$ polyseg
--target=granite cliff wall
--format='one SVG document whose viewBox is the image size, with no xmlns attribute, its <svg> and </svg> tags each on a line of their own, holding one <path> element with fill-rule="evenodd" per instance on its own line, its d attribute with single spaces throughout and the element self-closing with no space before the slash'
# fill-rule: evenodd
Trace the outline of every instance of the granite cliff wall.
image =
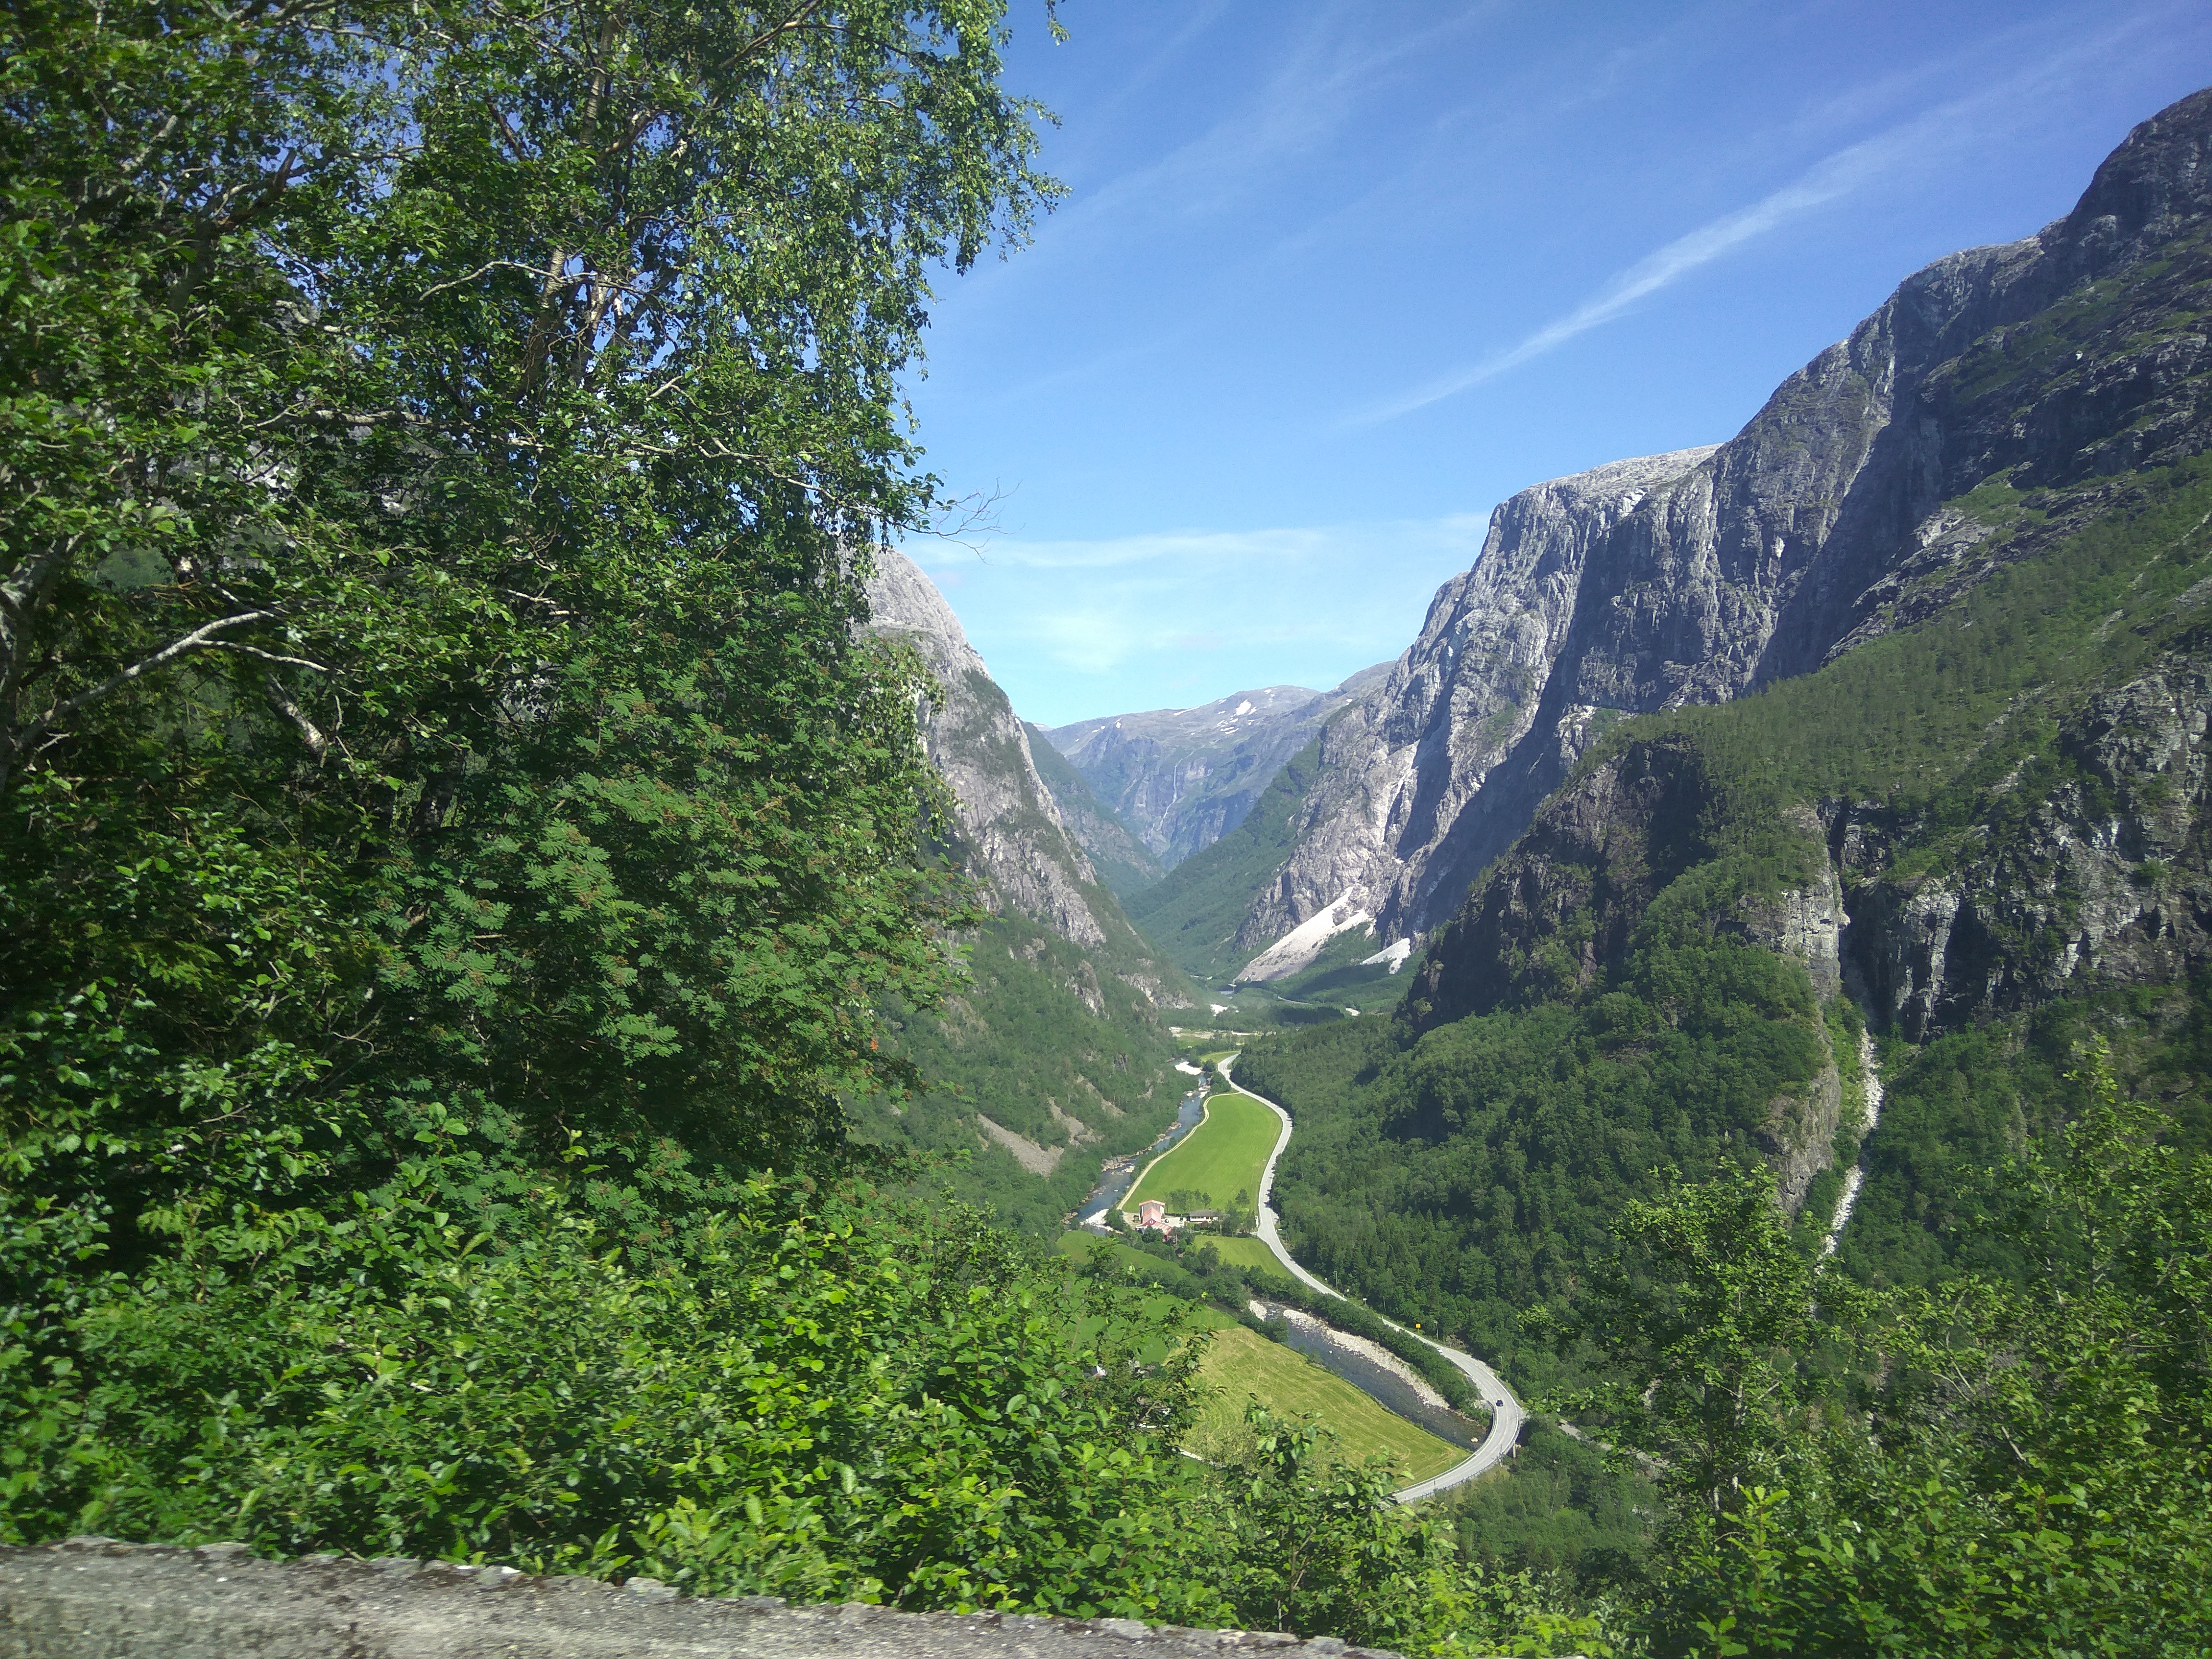
<svg viewBox="0 0 2212 1659">
<path fill-rule="evenodd" d="M 2202 319 L 2212 191 L 2212 91 L 2185 99 L 2139 127 L 2103 165 L 2072 214 L 2021 241 L 1951 255 L 1914 275 L 1857 328 L 1784 382 L 1737 437 L 1716 448 L 1619 464 L 1528 490 L 1499 507 L 1476 568 L 1440 591 L 1422 635 L 1380 687 L 1330 726 L 1322 780 L 1309 794 L 1295 850 L 1249 908 L 1239 942 L 1256 951 L 1349 894 L 1389 939 L 1425 934 L 1455 912 L 1469 881 L 1513 841 L 1596 730 L 1616 715 L 1729 699 L 1935 612 L 2008 558 L 2025 557 L 2097 514 L 2098 494 L 2078 485 L 2195 455 L 2212 441 L 2212 347 Z M 1991 540 L 1989 520 L 1960 498 L 1999 476 L 2017 492 L 2070 487 L 2064 510 L 2035 535 Z"/>
</svg>

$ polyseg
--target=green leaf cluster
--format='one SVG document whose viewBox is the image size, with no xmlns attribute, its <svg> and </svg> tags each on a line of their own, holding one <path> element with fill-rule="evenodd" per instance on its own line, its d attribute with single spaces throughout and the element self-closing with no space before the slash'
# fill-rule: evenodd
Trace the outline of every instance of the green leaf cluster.
<svg viewBox="0 0 2212 1659">
<path fill-rule="evenodd" d="M 2059 1145 L 2030 1146 L 2014 1167 L 2011 1204 L 1994 1224 L 2033 1266 L 2031 1282 L 1967 1271 L 1936 1289 L 1878 1297 L 1794 1248 L 1758 1181 L 1731 1177 L 1630 1211 L 1605 1283 L 1589 1296 L 1580 1330 L 1607 1353 L 1609 1382 L 1578 1403 L 1603 1411 L 1604 1431 L 1650 1458 L 1670 1503 L 1644 1618 L 1660 1652 L 1766 1655 L 1883 1653 L 2176 1655 L 2201 1650 L 2212 1631 L 2205 1568 L 2212 1562 L 2212 1158 L 2173 1146 L 2164 1114 L 2124 1099 L 2101 1046 L 2074 1077 L 2080 1097 Z M 1825 1345 L 1854 1354 L 1863 1369 L 1849 1384 L 1808 1360 Z"/>
</svg>

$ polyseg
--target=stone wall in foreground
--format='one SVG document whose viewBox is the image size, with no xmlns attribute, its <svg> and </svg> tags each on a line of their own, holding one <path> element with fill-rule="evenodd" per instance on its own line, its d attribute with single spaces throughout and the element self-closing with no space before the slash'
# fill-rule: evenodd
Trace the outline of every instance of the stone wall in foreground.
<svg viewBox="0 0 2212 1659">
<path fill-rule="evenodd" d="M 1304 1640 L 1282 1633 L 1189 1630 L 1113 1619 L 1085 1621 L 998 1614 L 908 1613 L 858 1604 L 794 1608 L 775 1598 L 692 1599 L 641 1577 L 619 1586 L 579 1577 L 533 1577 L 505 1569 L 319 1556 L 283 1564 L 258 1559 L 235 1544 L 174 1548 L 82 1537 L 42 1548 L 0 1549 L 0 1659 L 1231 1659 L 1251 1650 L 1278 1650 L 1276 1659 L 1397 1659 L 1322 1637 Z"/>
</svg>

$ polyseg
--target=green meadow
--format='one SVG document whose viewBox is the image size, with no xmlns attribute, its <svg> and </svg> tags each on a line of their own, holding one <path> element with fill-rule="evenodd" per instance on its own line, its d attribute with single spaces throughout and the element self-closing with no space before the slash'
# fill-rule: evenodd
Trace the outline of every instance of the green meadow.
<svg viewBox="0 0 2212 1659">
<path fill-rule="evenodd" d="M 1212 1391 L 1194 1425 L 1187 1447 L 1200 1456 L 1217 1460 L 1249 1435 L 1243 1419 L 1248 1400 L 1255 1397 L 1272 1413 L 1286 1420 L 1312 1414 L 1336 1436 L 1338 1454 L 1356 1463 L 1378 1454 L 1392 1458 L 1401 1486 L 1440 1473 L 1466 1456 L 1459 1449 L 1386 1409 L 1361 1390 L 1291 1349 L 1240 1325 L 1215 1330 L 1208 1339 L 1200 1370 Z"/>
<path fill-rule="evenodd" d="M 1171 1192 L 1195 1192 L 1204 1194 L 1202 1207 L 1221 1208 L 1237 1202 L 1249 1208 L 1255 1200 L 1262 1171 L 1279 1133 L 1280 1121 L 1267 1106 L 1250 1097 L 1227 1092 L 1213 1095 L 1207 1103 L 1207 1119 L 1176 1147 L 1153 1163 L 1122 1203 L 1125 1211 L 1133 1213 L 1143 1198 L 1166 1200 Z"/>
<path fill-rule="evenodd" d="M 1282 1270 L 1279 1262 L 1262 1240 L 1250 1237 L 1206 1238 L 1205 1243 L 1215 1249 L 1224 1262 L 1240 1268 L 1259 1268 L 1279 1274 Z"/>
</svg>

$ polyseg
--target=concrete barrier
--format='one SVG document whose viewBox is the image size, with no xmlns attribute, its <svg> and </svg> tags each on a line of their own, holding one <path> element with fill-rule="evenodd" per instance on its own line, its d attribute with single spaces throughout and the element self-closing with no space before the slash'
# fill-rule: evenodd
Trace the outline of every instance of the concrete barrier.
<svg viewBox="0 0 2212 1659">
<path fill-rule="evenodd" d="M 185 1547 L 127 1544 L 94 1536 L 38 1548 L 0 1549 L 0 1659 L 1226 1659 L 1250 1650 L 1278 1650 L 1275 1659 L 1398 1659 L 1327 1638 L 1304 1639 L 1279 1632 L 1191 1630 L 1122 1620 L 1072 1620 L 1022 1615 L 911 1613 L 860 1604 L 794 1608 L 775 1598 L 688 1598 L 648 1578 L 617 1585 L 584 1577 L 527 1576 L 506 1569 L 320 1556 L 283 1564 L 253 1558 L 237 1544 Z"/>
</svg>

